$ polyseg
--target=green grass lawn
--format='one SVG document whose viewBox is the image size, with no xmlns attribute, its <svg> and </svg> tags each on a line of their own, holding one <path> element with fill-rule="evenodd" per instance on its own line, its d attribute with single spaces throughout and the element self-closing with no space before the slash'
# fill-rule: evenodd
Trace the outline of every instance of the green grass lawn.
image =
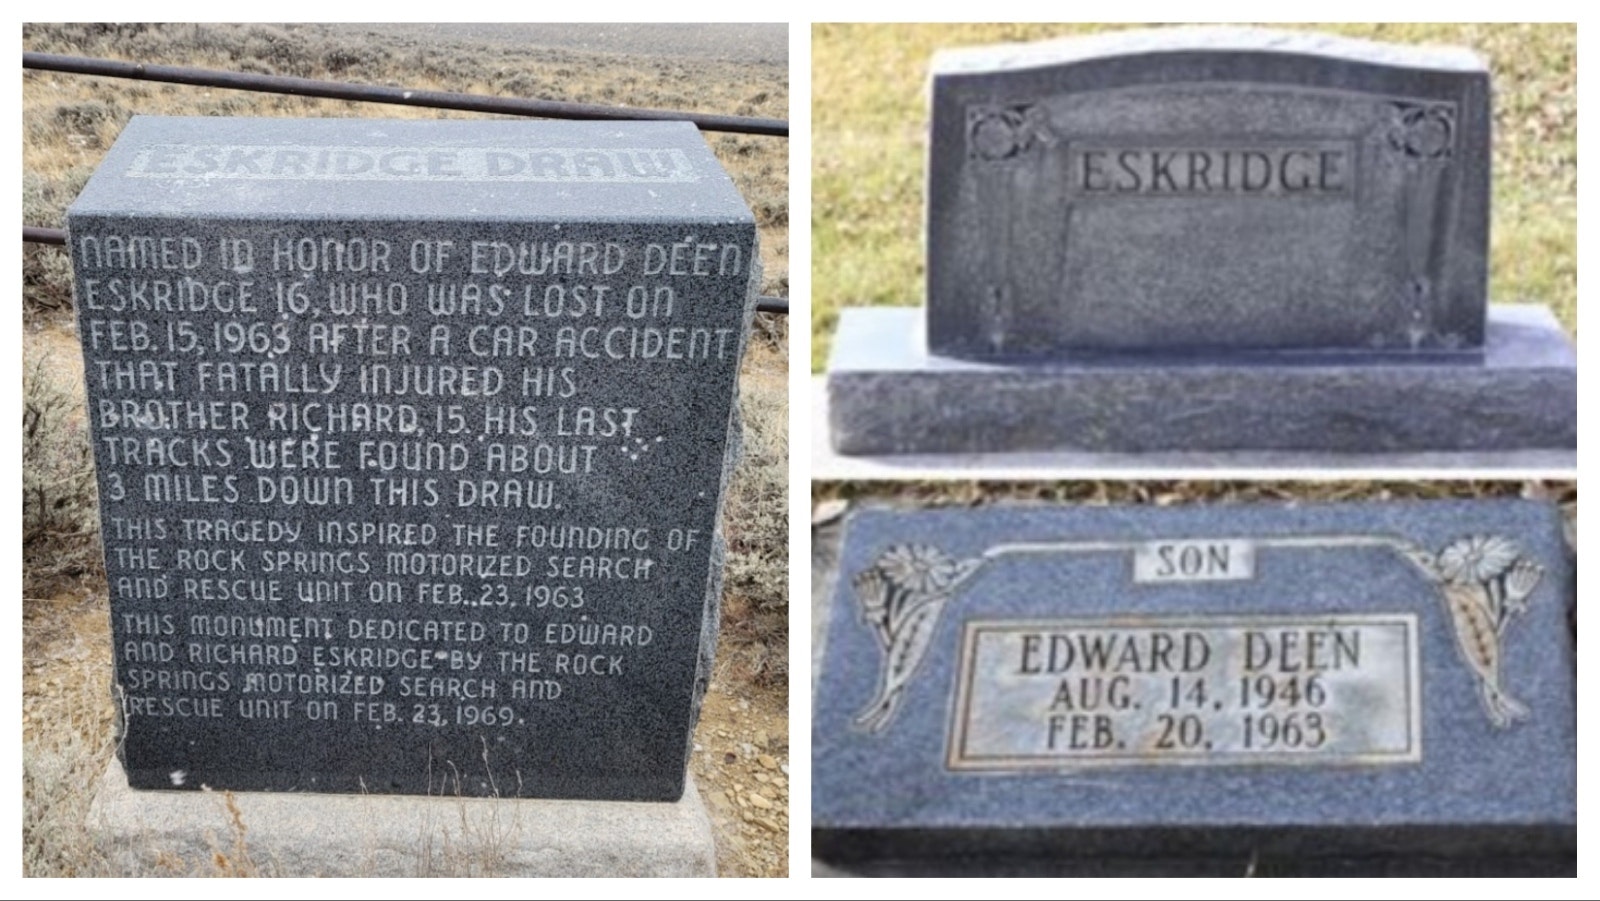
<svg viewBox="0 0 1600 901">
<path fill-rule="evenodd" d="M 1027 24 L 973 24 L 969 25 L 817 25 L 813 27 L 812 369 L 820 372 L 827 358 L 839 310 L 847 306 L 922 304 L 924 275 L 923 218 L 928 119 L 926 84 L 928 62 L 937 48 L 1041 39 L 1088 31 L 1099 26 Z M 1494 171 L 1491 294 L 1498 301 L 1533 301 L 1550 305 L 1570 332 L 1576 333 L 1577 122 L 1576 27 L 1569 25 L 1338 25 L 1304 27 L 1385 41 L 1464 45 L 1488 59 L 1494 82 Z"/>
</svg>

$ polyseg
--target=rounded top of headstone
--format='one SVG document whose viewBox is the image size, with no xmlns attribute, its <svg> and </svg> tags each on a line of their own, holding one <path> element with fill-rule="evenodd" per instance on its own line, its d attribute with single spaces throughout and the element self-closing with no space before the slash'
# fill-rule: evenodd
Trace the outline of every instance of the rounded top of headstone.
<svg viewBox="0 0 1600 901">
<path fill-rule="evenodd" d="M 1182 27 L 1176 28 L 1120 30 L 1043 41 L 940 50 L 933 56 L 932 71 L 934 75 L 976 74 L 1055 66 L 1108 58 L 1155 54 L 1199 52 L 1232 53 L 1261 53 L 1315 56 L 1373 65 L 1464 72 L 1487 71 L 1484 60 L 1470 49 L 1456 47 L 1383 43 L 1315 32 L 1233 27 Z"/>
</svg>

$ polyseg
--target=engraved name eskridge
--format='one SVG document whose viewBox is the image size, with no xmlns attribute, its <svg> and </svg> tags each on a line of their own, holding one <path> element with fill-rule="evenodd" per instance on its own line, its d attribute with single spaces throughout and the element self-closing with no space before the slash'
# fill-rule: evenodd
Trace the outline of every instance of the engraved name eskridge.
<svg viewBox="0 0 1600 901">
<path fill-rule="evenodd" d="M 1135 581 L 1207 580 L 1254 577 L 1254 555 L 1259 548 L 1384 547 L 1420 570 L 1435 585 L 1453 631 L 1459 653 L 1477 681 L 1480 699 L 1491 725 L 1501 730 L 1530 715 L 1526 707 L 1509 695 L 1502 683 L 1503 642 L 1508 625 L 1525 611 L 1544 570 L 1507 537 L 1475 535 L 1457 539 L 1435 553 L 1402 539 L 1378 536 L 1338 535 L 1219 541 L 1207 548 L 1204 542 L 1046 542 L 995 545 L 976 558 L 960 560 L 931 545 L 912 544 L 892 546 L 852 579 L 863 621 L 871 628 L 883 654 L 877 693 L 855 719 L 856 727 L 873 733 L 885 730 L 900 710 L 904 693 L 924 660 L 943 611 L 970 579 L 995 558 L 1017 554 L 1133 552 Z M 1171 645 L 1160 656 L 1165 660 L 1182 649 Z"/>
<path fill-rule="evenodd" d="M 1343 194 L 1350 188 L 1351 152 L 1347 145 L 1321 147 L 1199 147 L 1177 148 L 1137 147 L 1087 147 L 1074 150 L 1073 187 L 1086 194 L 1171 194 L 1246 195 Z"/>
</svg>

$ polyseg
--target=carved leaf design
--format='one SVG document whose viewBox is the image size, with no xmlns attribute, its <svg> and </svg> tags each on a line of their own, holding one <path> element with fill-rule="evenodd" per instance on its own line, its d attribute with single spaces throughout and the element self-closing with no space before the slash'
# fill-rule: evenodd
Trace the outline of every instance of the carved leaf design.
<svg viewBox="0 0 1600 901">
<path fill-rule="evenodd" d="M 872 627 L 884 654 L 878 691 L 872 702 L 855 718 L 858 725 L 876 732 L 887 726 L 897 710 L 902 693 L 920 665 L 930 643 L 943 608 L 956 589 L 982 566 L 982 559 L 958 561 L 934 547 L 923 545 L 896 545 L 881 555 L 875 563 L 852 580 L 864 620 Z"/>
<path fill-rule="evenodd" d="M 1398 546 L 1401 553 L 1436 583 L 1453 626 L 1458 650 L 1477 679 L 1481 701 L 1491 722 L 1500 729 L 1528 716 L 1527 708 L 1506 693 L 1501 685 L 1502 644 L 1507 623 L 1526 609 L 1527 600 L 1543 575 L 1542 567 L 1524 556 L 1515 542 L 1501 536 L 1473 535 L 1450 543 L 1437 556 L 1404 543 Z"/>
<path fill-rule="evenodd" d="M 1459 649 L 1471 668 L 1482 678 L 1493 681 L 1497 679 L 1500 647 L 1500 638 L 1494 616 L 1489 607 L 1486 593 L 1482 586 L 1447 583 L 1441 589 L 1453 623 Z"/>
</svg>

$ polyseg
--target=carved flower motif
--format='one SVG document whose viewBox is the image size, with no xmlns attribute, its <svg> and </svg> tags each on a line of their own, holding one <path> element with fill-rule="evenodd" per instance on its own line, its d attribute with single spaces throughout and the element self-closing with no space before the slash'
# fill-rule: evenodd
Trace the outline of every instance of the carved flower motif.
<svg viewBox="0 0 1600 901">
<path fill-rule="evenodd" d="M 975 155 L 986 160 L 1000 160 L 1015 156 L 1021 149 L 1016 125 L 1003 112 L 993 111 L 979 115 L 971 125 L 970 139 Z"/>
<path fill-rule="evenodd" d="M 868 569 L 857 576 L 853 581 L 862 610 L 864 619 L 870 624 L 882 623 L 887 626 L 887 614 L 889 599 L 889 587 L 880 571 L 876 569 Z"/>
<path fill-rule="evenodd" d="M 942 593 L 950 587 L 956 578 L 958 567 L 957 562 L 934 547 L 922 545 L 903 545 L 892 548 L 883 555 L 878 564 L 885 576 L 896 586 L 915 595 L 929 595 Z"/>
<path fill-rule="evenodd" d="M 1458 583 L 1486 583 L 1507 571 L 1518 558 L 1519 552 L 1517 546 L 1509 540 L 1498 536 L 1473 536 L 1453 543 L 1441 552 L 1438 559 L 1439 570 L 1446 580 Z"/>
<path fill-rule="evenodd" d="M 1542 577 L 1543 569 L 1528 559 L 1519 559 L 1506 576 L 1505 581 L 1505 605 L 1510 614 L 1522 614 L 1527 608 L 1527 600 Z"/>
<path fill-rule="evenodd" d="M 1390 145 L 1410 156 L 1426 159 L 1449 158 L 1452 150 L 1454 125 L 1452 113 L 1447 107 L 1399 105 L 1396 109 L 1395 122 L 1389 133 Z"/>
<path fill-rule="evenodd" d="M 1047 114 L 1043 108 L 1033 104 L 1005 107 L 983 107 L 970 110 L 968 116 L 968 138 L 971 155 L 987 161 L 994 161 L 1010 159 L 1029 152 L 1037 145 L 1053 143 Z"/>
</svg>

